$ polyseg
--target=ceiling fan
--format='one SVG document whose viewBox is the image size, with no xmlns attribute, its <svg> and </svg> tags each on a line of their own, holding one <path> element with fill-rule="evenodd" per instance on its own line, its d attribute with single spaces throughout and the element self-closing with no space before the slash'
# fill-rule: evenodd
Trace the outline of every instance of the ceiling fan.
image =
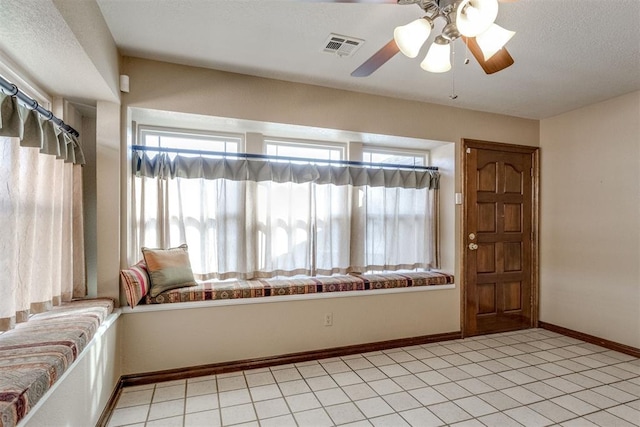
<svg viewBox="0 0 640 427">
<path fill-rule="evenodd" d="M 424 70 L 432 72 L 445 72 L 451 70 L 450 55 L 451 43 L 459 38 L 463 40 L 485 73 L 492 74 L 502 70 L 513 64 L 514 60 L 504 46 L 515 33 L 507 30 L 494 23 L 498 13 L 498 1 L 508 2 L 516 0 L 354 0 L 350 1 L 339 0 L 335 2 L 362 3 L 396 3 L 401 5 L 416 4 L 425 12 L 424 16 L 406 25 L 397 27 L 394 32 L 394 38 L 350 74 L 354 77 L 367 77 L 400 52 L 411 58 L 416 57 L 429 36 L 434 26 L 433 21 L 439 18 L 444 19 L 446 23 L 441 34 L 437 35 L 421 65 Z"/>
</svg>

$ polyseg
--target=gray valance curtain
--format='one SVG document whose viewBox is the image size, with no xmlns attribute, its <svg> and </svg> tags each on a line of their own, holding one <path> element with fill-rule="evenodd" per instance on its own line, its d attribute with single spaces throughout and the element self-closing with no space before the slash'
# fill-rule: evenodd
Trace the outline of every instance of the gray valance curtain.
<svg viewBox="0 0 640 427">
<path fill-rule="evenodd" d="M 394 188 L 439 189 L 439 172 L 431 170 L 405 170 L 343 165 L 338 166 L 332 165 L 304 164 L 264 160 L 221 158 L 193 157 L 163 153 L 152 155 L 136 151 L 133 154 L 133 171 L 139 177 L 169 179 L 181 178 L 214 180 L 223 179 L 234 181 L 270 182 L 283 183 L 289 182 L 299 184 L 306 183 L 377 187 Z"/>
<path fill-rule="evenodd" d="M 40 149 L 40 153 L 51 155 L 55 155 L 57 159 L 63 159 L 66 163 L 85 164 L 85 158 L 79 143 L 76 137 L 63 131 L 52 122 L 42 117 L 37 111 L 29 109 L 21 105 L 15 97 L 0 92 L 0 136 L 19 138 L 21 147 L 35 147 Z"/>
</svg>

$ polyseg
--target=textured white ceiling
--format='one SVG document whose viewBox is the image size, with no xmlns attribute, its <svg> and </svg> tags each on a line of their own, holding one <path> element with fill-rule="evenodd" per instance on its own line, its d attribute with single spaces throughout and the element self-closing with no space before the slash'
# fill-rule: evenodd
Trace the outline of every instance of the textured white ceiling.
<svg viewBox="0 0 640 427">
<path fill-rule="evenodd" d="M 485 75 L 472 57 L 470 65 L 463 65 L 465 50 L 462 41 L 456 42 L 455 88 L 457 100 L 451 101 L 453 73 L 435 74 L 422 71 L 418 65 L 426 51 L 413 61 L 399 54 L 370 77 L 362 78 L 349 77 L 352 71 L 392 38 L 393 28 L 423 15 L 417 5 L 331 3 L 299 1 L 231 0 L 165 0 L 159 1 L 97 0 L 118 47 L 124 54 L 260 76 L 391 96 L 536 119 L 548 117 L 622 94 L 640 89 L 640 0 L 522 0 L 501 4 L 497 23 L 518 32 L 507 46 L 516 63 L 511 67 L 494 75 Z M 364 39 L 365 43 L 352 57 L 342 58 L 322 52 L 323 43 L 331 32 Z M 443 25 L 436 21 L 436 30 Z"/>
<path fill-rule="evenodd" d="M 520 0 L 501 4 L 497 23 L 518 32 L 507 46 L 516 63 L 511 67 L 491 76 L 485 75 L 472 57 L 470 65 L 464 65 L 465 49 L 461 42 L 456 43 L 455 73 L 435 74 L 422 71 L 418 65 L 427 49 L 413 60 L 399 54 L 368 78 L 352 78 L 350 73 L 392 38 L 393 28 L 423 15 L 416 5 L 330 3 L 314 1 L 240 0 L 96 0 L 52 0 L 0 0 L 0 55 L 8 57 L 51 94 L 84 100 L 117 100 L 117 63 L 114 42 L 123 54 L 273 78 L 537 119 L 544 118 L 640 89 L 640 0 Z M 331 32 L 364 39 L 365 43 L 352 57 L 342 58 L 322 52 L 323 43 Z M 456 100 L 450 99 L 454 74 Z M 436 31 L 443 25 L 437 21 Z"/>
<path fill-rule="evenodd" d="M 119 101 L 119 93 L 117 88 L 118 68 L 118 57 L 114 42 L 95 1 L 55 0 L 0 0 L 0 58 L 7 58 L 26 78 L 44 89 L 49 96 L 61 95 L 67 98 L 93 103 L 97 100 Z"/>
</svg>

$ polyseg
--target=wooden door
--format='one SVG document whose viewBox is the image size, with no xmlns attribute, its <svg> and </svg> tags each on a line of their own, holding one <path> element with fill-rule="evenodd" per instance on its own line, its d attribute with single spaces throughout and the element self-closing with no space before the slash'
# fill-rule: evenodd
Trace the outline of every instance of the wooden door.
<svg viewBox="0 0 640 427">
<path fill-rule="evenodd" d="M 537 319 L 537 269 L 535 259 L 537 253 L 534 222 L 537 210 L 537 148 L 527 147 L 463 140 L 465 185 L 463 240 L 464 250 L 464 317 L 463 334 L 467 336 L 527 328 L 534 326 Z"/>
</svg>

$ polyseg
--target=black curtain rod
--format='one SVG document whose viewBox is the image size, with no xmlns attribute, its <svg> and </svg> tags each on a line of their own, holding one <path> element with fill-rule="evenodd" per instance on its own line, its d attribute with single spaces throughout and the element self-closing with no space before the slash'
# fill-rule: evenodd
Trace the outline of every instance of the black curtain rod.
<svg viewBox="0 0 640 427">
<path fill-rule="evenodd" d="M 13 96 L 24 103 L 29 108 L 36 111 L 47 119 L 52 121 L 64 131 L 72 135 L 78 137 L 80 133 L 70 126 L 66 124 L 52 113 L 52 112 L 39 105 L 37 101 L 31 98 L 19 89 L 16 85 L 9 82 L 0 76 L 0 88 L 4 90 L 7 95 Z"/>
<path fill-rule="evenodd" d="M 307 163 L 313 159 L 294 157 L 278 156 L 274 156 L 262 154 L 244 153 L 232 153 L 214 151 L 187 149 L 183 149 L 163 147 L 155 147 L 138 145 L 131 146 L 132 151 L 142 151 L 163 152 L 202 155 L 209 155 L 225 157 L 241 157 L 250 159 L 281 160 L 296 162 L 302 162 Z M 318 159 L 318 163 L 325 163 L 342 165 L 367 166 L 394 168 L 400 168 L 422 170 L 438 171 L 438 167 L 426 166 L 396 164 L 374 163 L 370 163 L 354 161 L 340 160 L 330 160 Z"/>
</svg>

